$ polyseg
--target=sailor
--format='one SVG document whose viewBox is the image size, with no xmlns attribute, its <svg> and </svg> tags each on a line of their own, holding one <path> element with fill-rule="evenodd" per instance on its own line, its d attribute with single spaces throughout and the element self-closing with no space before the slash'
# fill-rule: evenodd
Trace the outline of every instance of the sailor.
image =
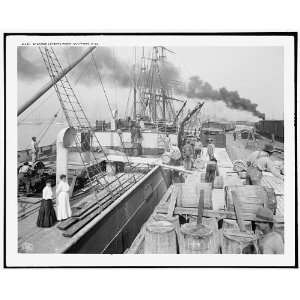
<svg viewBox="0 0 300 300">
<path fill-rule="evenodd" d="M 208 162 L 206 167 L 205 182 L 208 183 L 214 183 L 214 180 L 216 176 L 219 176 L 219 171 L 216 158 L 215 157 L 211 157 L 209 162 Z"/>
<path fill-rule="evenodd" d="M 36 140 L 36 137 L 32 137 L 31 146 L 32 162 L 33 164 L 37 159 L 38 161 L 38 153 L 39 149 L 38 144 Z"/>
<path fill-rule="evenodd" d="M 273 146 L 269 144 L 266 144 L 263 149 L 264 150 L 259 151 L 255 151 L 249 156 L 247 160 L 247 164 L 248 168 L 246 176 L 246 184 L 251 185 L 259 185 L 262 177 L 262 173 L 263 171 L 267 171 L 271 172 L 274 176 L 283 180 L 284 176 L 280 174 L 280 171 L 276 168 L 274 163 L 271 159 L 272 154 L 275 152 Z"/>
<path fill-rule="evenodd" d="M 183 163 L 184 163 L 184 167 L 186 170 L 190 170 L 192 167 L 193 147 L 192 149 L 192 147 L 189 140 L 187 140 L 185 145 L 183 146 L 182 151 L 182 156 L 184 160 Z"/>
<path fill-rule="evenodd" d="M 209 159 L 214 158 L 215 146 L 213 143 L 213 139 L 211 138 L 209 138 L 208 141 L 207 149 L 207 153 L 209 157 Z"/>
<path fill-rule="evenodd" d="M 256 213 L 255 223 L 256 229 L 256 233 L 260 232 L 260 236 L 258 243 L 259 250 L 261 254 L 283 254 L 284 250 L 284 246 L 283 241 L 281 235 L 273 230 L 274 220 L 272 211 L 269 209 L 264 207 L 260 207 Z"/>
<path fill-rule="evenodd" d="M 194 148 L 195 159 L 199 157 L 201 157 L 203 146 L 201 142 L 199 137 L 198 137 L 195 143 Z"/>
<path fill-rule="evenodd" d="M 25 184 L 26 189 L 26 193 L 29 194 L 30 190 L 30 175 L 31 167 L 30 167 L 28 162 L 25 162 L 21 168 L 19 169 L 18 178 L 18 188 L 21 184 Z"/>
</svg>

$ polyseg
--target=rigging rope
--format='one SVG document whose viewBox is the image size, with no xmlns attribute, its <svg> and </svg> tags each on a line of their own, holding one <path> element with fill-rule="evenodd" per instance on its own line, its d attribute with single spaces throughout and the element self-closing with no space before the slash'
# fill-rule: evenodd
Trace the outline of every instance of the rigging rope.
<svg viewBox="0 0 300 300">
<path fill-rule="evenodd" d="M 114 119 L 113 111 L 110 104 L 108 96 L 104 87 L 100 72 L 96 63 L 96 61 L 93 53 L 91 53 L 91 59 L 94 64 L 95 68 L 97 74 L 102 88 L 108 105 L 110 111 L 113 119 Z"/>
</svg>

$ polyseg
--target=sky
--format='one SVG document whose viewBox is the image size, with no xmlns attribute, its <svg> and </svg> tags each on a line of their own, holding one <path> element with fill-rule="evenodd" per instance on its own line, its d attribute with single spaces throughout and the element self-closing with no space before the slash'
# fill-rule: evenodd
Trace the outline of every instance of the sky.
<svg viewBox="0 0 300 300">
<path fill-rule="evenodd" d="M 224 86 L 229 91 L 237 91 L 240 98 L 249 99 L 253 104 L 257 104 L 257 111 L 265 114 L 267 119 L 283 119 L 283 47 L 169 47 L 174 53 L 167 53 L 167 60 L 170 64 L 172 73 L 168 73 L 187 85 L 191 76 L 197 76 L 202 80 L 209 83 L 212 88 L 217 91 Z M 119 110 L 120 117 L 131 111 L 132 97 L 132 69 L 135 62 L 139 63 L 142 52 L 142 47 L 118 47 L 106 48 L 101 47 L 94 51 L 97 66 L 100 71 L 105 89 L 112 107 Z M 105 96 L 96 75 L 95 67 L 91 62 L 91 58 L 87 57 L 83 62 L 70 73 L 69 78 L 79 99 L 93 124 L 96 119 L 104 119 L 109 120 L 109 111 Z M 39 90 L 49 79 L 48 75 L 37 47 L 18 47 L 18 105 L 23 103 Z M 27 111 L 18 117 L 19 127 L 19 137 L 27 136 L 27 132 L 31 130 L 29 125 L 24 126 L 24 122 L 37 119 L 50 120 L 61 107 L 53 88 L 44 95 Z M 238 120 L 242 119 L 255 121 L 259 120 L 252 113 L 228 108 L 223 101 L 211 101 L 207 99 L 203 111 L 212 118 L 217 116 L 231 120 Z M 66 66 L 80 55 L 85 49 L 81 47 L 61 47 L 55 48 L 62 65 Z M 189 107 L 194 106 L 200 99 L 190 99 Z M 148 47 L 144 49 L 146 57 L 152 49 Z M 63 121 L 63 117 L 59 117 L 57 121 Z M 187 95 L 180 95 L 186 99 Z M 37 125 L 35 130 L 40 131 Z"/>
</svg>

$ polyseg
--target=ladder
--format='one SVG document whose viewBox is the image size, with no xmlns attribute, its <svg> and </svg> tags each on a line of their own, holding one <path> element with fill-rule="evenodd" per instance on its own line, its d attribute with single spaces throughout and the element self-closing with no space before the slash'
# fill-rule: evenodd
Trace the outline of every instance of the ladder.
<svg viewBox="0 0 300 300">
<path fill-rule="evenodd" d="M 74 128 L 75 132 L 73 135 L 74 141 L 90 183 L 94 190 L 96 196 L 99 191 L 105 189 L 111 194 L 113 199 L 116 199 L 119 189 L 113 190 L 109 187 L 109 183 L 105 177 L 105 173 L 101 170 L 100 163 L 97 158 L 94 151 L 90 149 L 87 151 L 83 151 L 82 146 L 82 142 L 78 134 L 85 133 L 82 136 L 90 141 L 95 141 L 96 146 L 104 155 L 107 161 L 109 161 L 107 156 L 96 135 L 92 129 L 91 125 L 74 91 L 66 75 L 57 82 L 54 85 L 55 90 L 69 127 Z M 62 66 L 59 61 L 52 47 L 39 47 L 40 52 L 49 75 L 53 83 L 57 77 L 63 70 Z M 96 174 L 90 174 L 88 167 L 91 166 L 96 170 Z M 118 176 L 115 176 L 119 183 L 119 188 L 124 188 Z M 87 162 L 84 152 L 88 152 L 89 158 Z"/>
</svg>

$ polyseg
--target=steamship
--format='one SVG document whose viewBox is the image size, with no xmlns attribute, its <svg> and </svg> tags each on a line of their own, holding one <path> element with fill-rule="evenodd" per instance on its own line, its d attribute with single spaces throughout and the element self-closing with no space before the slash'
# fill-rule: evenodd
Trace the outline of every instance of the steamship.
<svg viewBox="0 0 300 300">
<path fill-rule="evenodd" d="M 161 79 L 159 68 L 166 58 L 167 47 L 153 47 L 150 60 L 143 53 L 139 75 L 134 75 L 132 113 L 124 119 L 119 119 L 117 111 L 111 110 L 111 122 L 97 121 L 95 125 L 91 124 L 68 78 L 67 74 L 88 56 L 92 56 L 95 69 L 99 72 L 97 62 L 92 55 L 96 48 L 92 47 L 88 49 L 75 61 L 64 69 L 53 48 L 49 47 L 39 47 L 40 53 L 51 80 L 44 87 L 18 109 L 18 117 L 50 89 L 54 88 L 68 126 L 58 132 L 55 144 L 40 147 L 39 160 L 32 164 L 31 185 L 33 190 L 31 194 L 25 194 L 20 186 L 18 193 L 18 248 L 20 253 L 100 253 L 107 254 L 134 253 L 145 253 L 145 227 L 157 214 L 178 216 L 181 225 L 199 214 L 194 208 L 183 208 L 179 200 L 171 196 L 180 184 L 202 178 L 208 158 L 205 148 L 203 155 L 205 163 L 199 170 L 186 170 L 181 166 L 169 166 L 162 162 L 161 155 L 165 150 L 165 140 L 167 133 L 171 143 L 181 145 L 184 138 L 192 139 L 195 131 L 201 127 L 200 136 L 205 147 L 209 137 L 213 137 L 216 145 L 216 156 L 225 185 L 229 186 L 232 182 L 239 186 L 243 183 L 227 152 L 228 143 L 226 140 L 229 136 L 226 132 L 234 129 L 234 124 L 230 123 L 221 128 L 214 124 L 208 122 L 204 124 L 200 114 L 203 103 L 199 103 L 191 110 L 185 110 L 187 100 L 176 99 L 169 84 Z M 67 174 L 70 187 L 72 217 L 50 228 L 45 229 L 36 227 L 36 221 L 41 199 L 41 192 L 47 178 L 51 178 L 57 184 L 60 174 Z M 223 188 L 213 190 L 211 196 L 211 205 L 208 210 L 204 210 L 204 218 L 213 217 L 218 220 L 229 219 L 235 222 L 239 217 L 229 209 L 228 191 Z M 267 178 L 264 182 L 265 187 L 277 190 L 270 197 L 277 220 L 283 225 L 283 192 L 278 188 L 279 184 Z M 31 160 L 30 150 L 18 151 L 19 166 Z M 132 127 L 138 128 L 142 138 L 137 141 L 132 135 Z M 246 221 L 253 222 L 253 215 L 247 214 Z M 274 209 L 273 200 L 281 204 Z M 183 237 L 179 235 L 181 246 Z M 282 226 L 278 229 L 282 234 Z"/>
</svg>

